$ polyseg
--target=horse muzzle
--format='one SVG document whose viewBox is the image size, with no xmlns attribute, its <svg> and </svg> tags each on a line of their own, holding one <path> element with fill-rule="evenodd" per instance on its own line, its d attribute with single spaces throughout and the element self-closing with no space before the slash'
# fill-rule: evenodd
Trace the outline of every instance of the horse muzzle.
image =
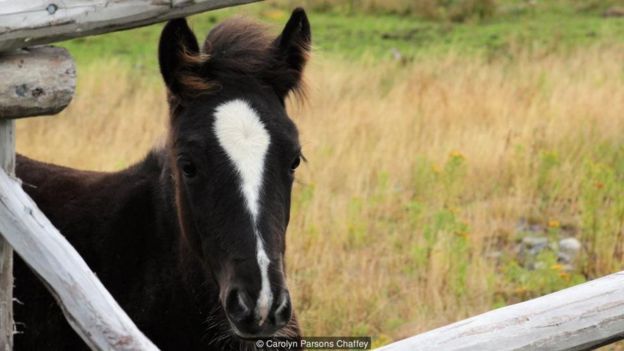
<svg viewBox="0 0 624 351">
<path fill-rule="evenodd" d="M 225 302 L 225 312 L 235 334 L 242 338 L 251 338 L 268 337 L 272 336 L 289 323 L 292 315 L 292 308 L 289 294 L 286 289 L 282 290 L 278 296 L 267 306 L 261 306 L 261 297 L 256 302 L 251 298 L 249 294 L 242 289 L 233 289 L 228 292 Z"/>
</svg>

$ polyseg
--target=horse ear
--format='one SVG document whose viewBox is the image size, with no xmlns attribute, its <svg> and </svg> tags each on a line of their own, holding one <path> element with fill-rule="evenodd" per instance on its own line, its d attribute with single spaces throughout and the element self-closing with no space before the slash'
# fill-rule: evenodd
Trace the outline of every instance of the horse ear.
<svg viewBox="0 0 624 351">
<path fill-rule="evenodd" d="M 296 8 L 292 14 L 281 34 L 274 40 L 274 46 L 276 49 L 277 61 L 281 67 L 277 70 L 283 72 L 283 76 L 276 83 L 276 90 L 283 98 L 291 91 L 300 88 L 303 70 L 308 59 L 311 45 L 311 33 L 310 24 L 306 14 L 303 8 Z"/>
<path fill-rule="evenodd" d="M 194 34 L 188 25 L 186 19 L 182 18 L 169 21 L 164 28 L 161 35 L 159 45 L 159 58 L 160 70 L 165 83 L 171 92 L 175 95 L 181 94 L 182 85 L 179 80 L 179 73 L 189 68 L 188 63 L 186 58 L 199 55 L 199 48 L 197 40 Z"/>
</svg>

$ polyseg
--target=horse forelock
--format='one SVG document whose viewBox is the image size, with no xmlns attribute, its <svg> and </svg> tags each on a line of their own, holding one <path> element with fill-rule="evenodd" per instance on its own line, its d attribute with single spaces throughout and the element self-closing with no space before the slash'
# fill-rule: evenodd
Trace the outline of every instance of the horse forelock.
<svg viewBox="0 0 624 351">
<path fill-rule="evenodd" d="M 224 81 L 255 78 L 267 85 L 281 85 L 283 81 L 293 79 L 292 69 L 284 62 L 278 58 L 275 40 L 267 26 L 243 17 L 235 17 L 221 23 L 211 30 L 204 41 L 200 52 L 196 53 L 185 50 L 181 52 L 180 56 L 183 64 L 178 72 L 178 80 L 183 87 L 186 94 L 191 97 L 206 94 L 210 94 L 220 90 Z M 292 92 L 298 101 L 306 101 L 306 83 L 302 81 L 293 85 Z M 299 51 L 307 57 L 309 47 L 301 47 Z"/>
</svg>

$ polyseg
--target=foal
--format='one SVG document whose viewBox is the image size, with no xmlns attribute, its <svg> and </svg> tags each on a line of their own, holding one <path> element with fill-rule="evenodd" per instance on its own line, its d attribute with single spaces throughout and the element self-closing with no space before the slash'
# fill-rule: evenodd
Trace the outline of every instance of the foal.
<svg viewBox="0 0 624 351">
<path fill-rule="evenodd" d="M 284 272 L 285 233 L 289 220 L 291 192 L 295 171 L 301 158 L 297 129 L 285 111 L 285 99 L 292 92 L 298 92 L 311 41 L 310 25 L 303 9 L 296 9 L 278 38 L 269 38 L 259 25 L 238 19 L 222 23 L 210 32 L 201 48 L 184 19 L 171 20 L 163 29 L 159 46 L 160 69 L 168 91 L 170 121 L 167 147 L 150 151 L 144 160 L 120 172 L 108 173 L 81 171 L 40 162 L 18 155 L 16 172 L 25 190 L 78 251 L 111 293 L 142 331 L 162 350 L 196 350 L 254 348 L 248 339 L 278 335 L 297 337 L 300 331 L 293 315 Z M 61 311 L 43 285 L 19 258 L 15 262 L 15 295 L 20 302 L 15 304 L 15 317 L 19 332 L 15 338 L 16 350 L 77 350 L 86 348 L 64 319 Z"/>
</svg>

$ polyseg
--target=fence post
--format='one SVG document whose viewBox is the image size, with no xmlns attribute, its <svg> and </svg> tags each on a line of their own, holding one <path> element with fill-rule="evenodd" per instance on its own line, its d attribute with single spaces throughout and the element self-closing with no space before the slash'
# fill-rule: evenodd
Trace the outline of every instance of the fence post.
<svg viewBox="0 0 624 351">
<path fill-rule="evenodd" d="M 55 114 L 69 104 L 73 95 L 75 83 L 75 71 L 73 61 L 65 49 L 50 47 L 40 47 L 38 48 L 14 50 L 10 52 L 0 52 L 0 170 L 13 178 L 15 167 L 15 122 L 13 118 Z M 13 336 L 15 329 L 13 319 L 13 249 L 3 237 L 4 233 L 0 233 L 0 351 L 11 351 L 13 347 Z M 8 194 L 0 193 L 0 200 Z"/>
<path fill-rule="evenodd" d="M 13 301 L 13 276 L 12 272 L 13 262 L 13 250 L 0 234 L 0 351 L 11 351 L 13 344 L 13 330 L 14 332 L 12 303 Z M 15 161 L 15 123 L 12 119 L 0 119 L 0 167 L 8 174 L 12 176 L 14 171 Z"/>
</svg>

